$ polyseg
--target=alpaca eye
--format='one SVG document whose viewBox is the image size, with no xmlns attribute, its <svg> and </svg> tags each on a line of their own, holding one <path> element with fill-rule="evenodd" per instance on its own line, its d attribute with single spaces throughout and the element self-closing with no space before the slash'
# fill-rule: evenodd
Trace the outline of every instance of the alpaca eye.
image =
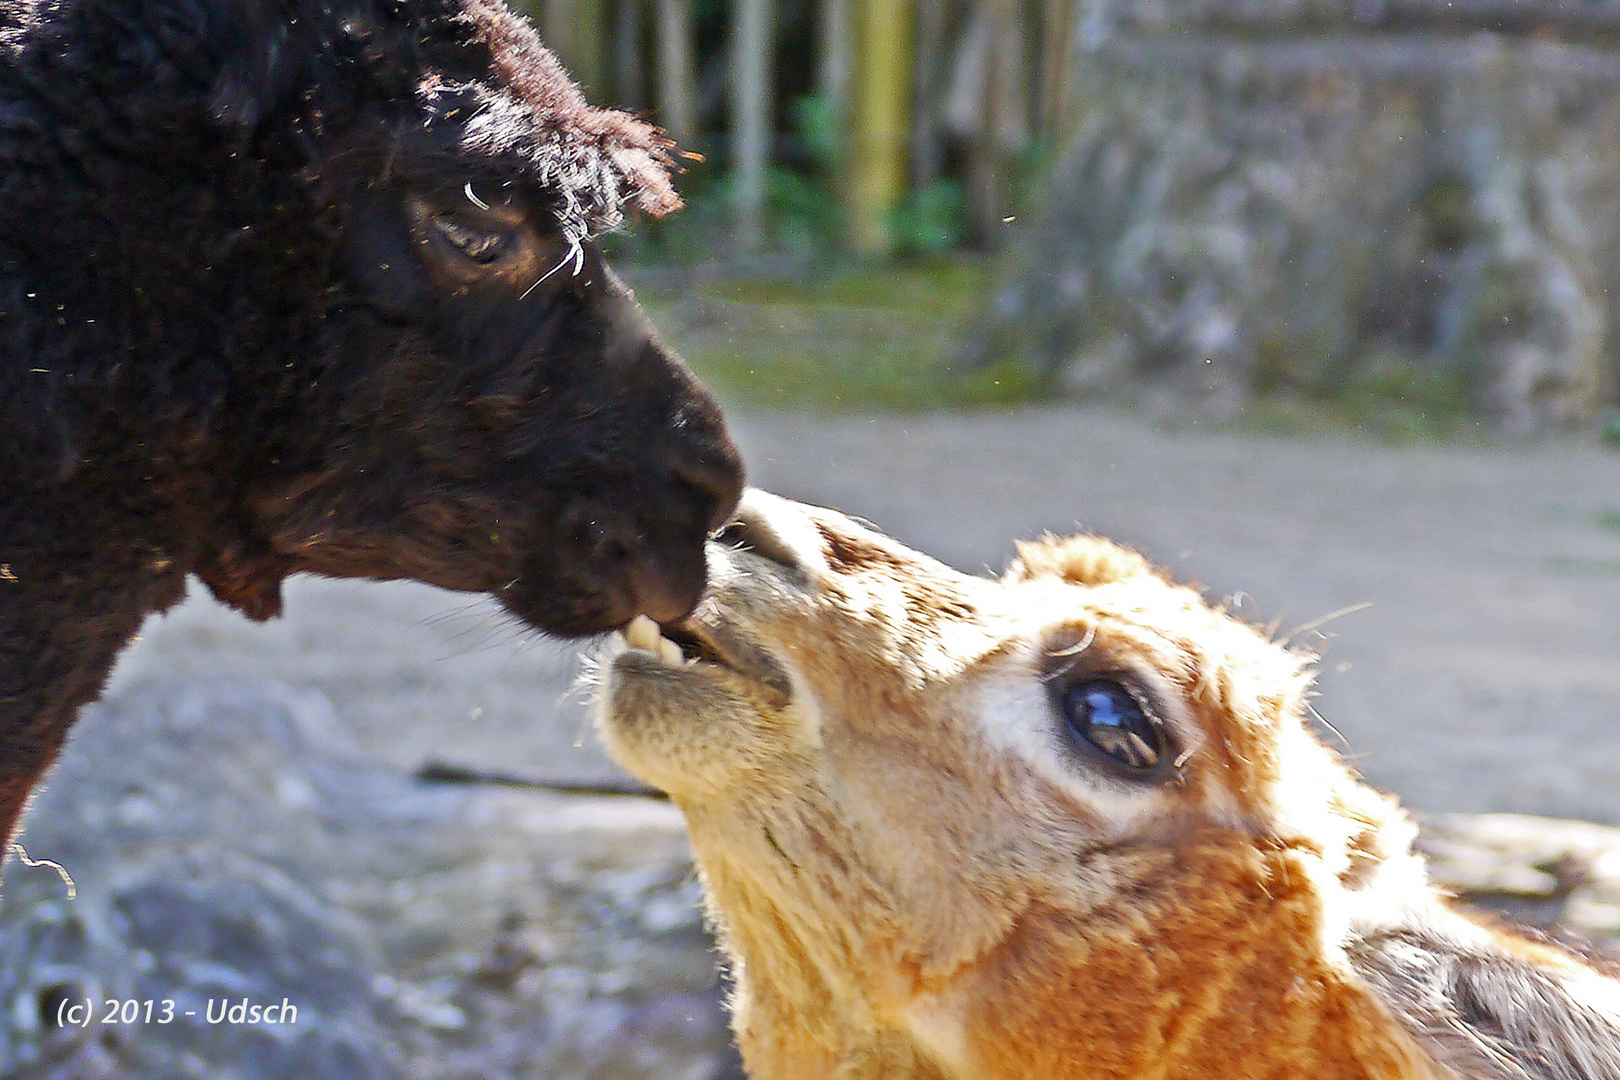
<svg viewBox="0 0 1620 1080">
<path fill-rule="evenodd" d="M 435 234 L 457 253 L 467 259 L 482 265 L 489 265 L 501 259 L 513 245 L 509 234 L 472 225 L 446 214 L 439 214 L 432 217 L 431 222 Z"/>
<path fill-rule="evenodd" d="M 1066 722 L 1073 734 L 1110 758 L 1134 772 L 1145 772 L 1156 768 L 1166 755 L 1167 744 L 1163 728 L 1151 718 L 1137 697 L 1122 684 L 1112 679 L 1096 678 L 1079 682 L 1066 689 L 1061 699 Z"/>
</svg>

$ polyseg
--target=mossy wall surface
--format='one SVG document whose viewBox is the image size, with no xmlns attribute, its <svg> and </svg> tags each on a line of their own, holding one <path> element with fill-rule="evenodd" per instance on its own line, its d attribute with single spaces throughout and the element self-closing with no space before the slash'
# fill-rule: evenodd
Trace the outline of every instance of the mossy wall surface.
<svg viewBox="0 0 1620 1080">
<path fill-rule="evenodd" d="M 1415 395 L 1439 408 L 1476 409 L 1517 430 L 1580 423 L 1615 397 L 1620 256 L 1615 234 L 1620 193 L 1620 4 L 1371 2 L 1097 2 L 1081 25 L 1074 124 L 996 304 L 985 352 L 1023 355 L 1070 390 L 1115 395 L 1152 387 L 1223 413 L 1263 393 Z"/>
</svg>

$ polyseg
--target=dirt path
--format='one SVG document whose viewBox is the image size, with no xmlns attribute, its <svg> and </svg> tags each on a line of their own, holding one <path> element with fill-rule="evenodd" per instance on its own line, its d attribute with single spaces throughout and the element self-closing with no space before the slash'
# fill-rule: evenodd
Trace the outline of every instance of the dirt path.
<svg viewBox="0 0 1620 1080">
<path fill-rule="evenodd" d="M 1002 565 L 1017 538 L 1081 525 L 1136 545 L 1217 596 L 1238 596 L 1242 612 L 1290 631 L 1355 605 L 1370 605 L 1298 637 L 1325 651 L 1319 711 L 1343 734 L 1368 777 L 1422 808 L 1466 811 L 1511 810 L 1620 822 L 1620 455 L 1570 443 L 1538 448 L 1392 447 L 1339 438 L 1309 442 L 1232 433 L 1160 432 L 1144 421 L 1101 411 L 1055 408 L 970 416 L 835 418 L 732 412 L 756 482 L 793 497 L 841 507 L 967 570 Z M 115 689 L 152 677 L 201 675 L 275 679 L 318 686 L 373 753 L 406 769 L 431 756 L 496 769 L 573 777 L 609 775 L 570 685 L 578 672 L 574 651 L 524 635 L 486 603 L 421 587 L 298 580 L 289 586 L 286 619 L 254 627 L 200 595 L 151 624 L 115 674 Z"/>
</svg>

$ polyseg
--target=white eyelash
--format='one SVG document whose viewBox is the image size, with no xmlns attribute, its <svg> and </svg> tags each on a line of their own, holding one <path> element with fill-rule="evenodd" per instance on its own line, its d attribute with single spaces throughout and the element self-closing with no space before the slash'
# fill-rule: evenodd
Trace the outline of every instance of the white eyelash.
<svg viewBox="0 0 1620 1080">
<path fill-rule="evenodd" d="M 570 276 L 578 276 L 583 265 L 583 250 L 581 245 L 576 243 L 571 246 L 570 251 L 554 266 L 529 286 L 518 299 L 525 299 L 540 285 L 572 261 L 575 267 Z"/>
</svg>

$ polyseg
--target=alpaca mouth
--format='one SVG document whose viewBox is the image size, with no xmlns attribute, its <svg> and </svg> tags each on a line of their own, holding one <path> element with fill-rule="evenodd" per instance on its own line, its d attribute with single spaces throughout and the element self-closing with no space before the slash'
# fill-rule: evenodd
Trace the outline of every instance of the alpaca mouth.
<svg viewBox="0 0 1620 1080">
<path fill-rule="evenodd" d="M 676 623 L 661 625 L 645 615 L 639 615 L 619 631 L 618 635 L 626 649 L 655 656 L 663 667 L 674 669 L 719 669 L 741 677 L 758 688 L 775 706 L 785 705 L 792 695 L 792 684 L 788 674 L 763 646 L 737 631 L 711 600 L 705 600 L 692 615 Z"/>
<path fill-rule="evenodd" d="M 687 615 L 676 619 L 658 620 L 653 613 L 641 613 L 620 628 L 617 638 L 625 650 L 656 659 L 666 674 L 688 668 L 740 677 L 771 707 L 782 708 L 792 699 L 793 684 L 785 665 L 775 657 L 752 627 L 748 612 L 758 606 L 748 598 L 758 585 L 769 580 L 794 592 L 807 587 L 821 561 L 816 553 L 816 533 L 799 507 L 761 490 L 747 489 L 733 519 L 708 542 L 709 588 Z"/>
</svg>

